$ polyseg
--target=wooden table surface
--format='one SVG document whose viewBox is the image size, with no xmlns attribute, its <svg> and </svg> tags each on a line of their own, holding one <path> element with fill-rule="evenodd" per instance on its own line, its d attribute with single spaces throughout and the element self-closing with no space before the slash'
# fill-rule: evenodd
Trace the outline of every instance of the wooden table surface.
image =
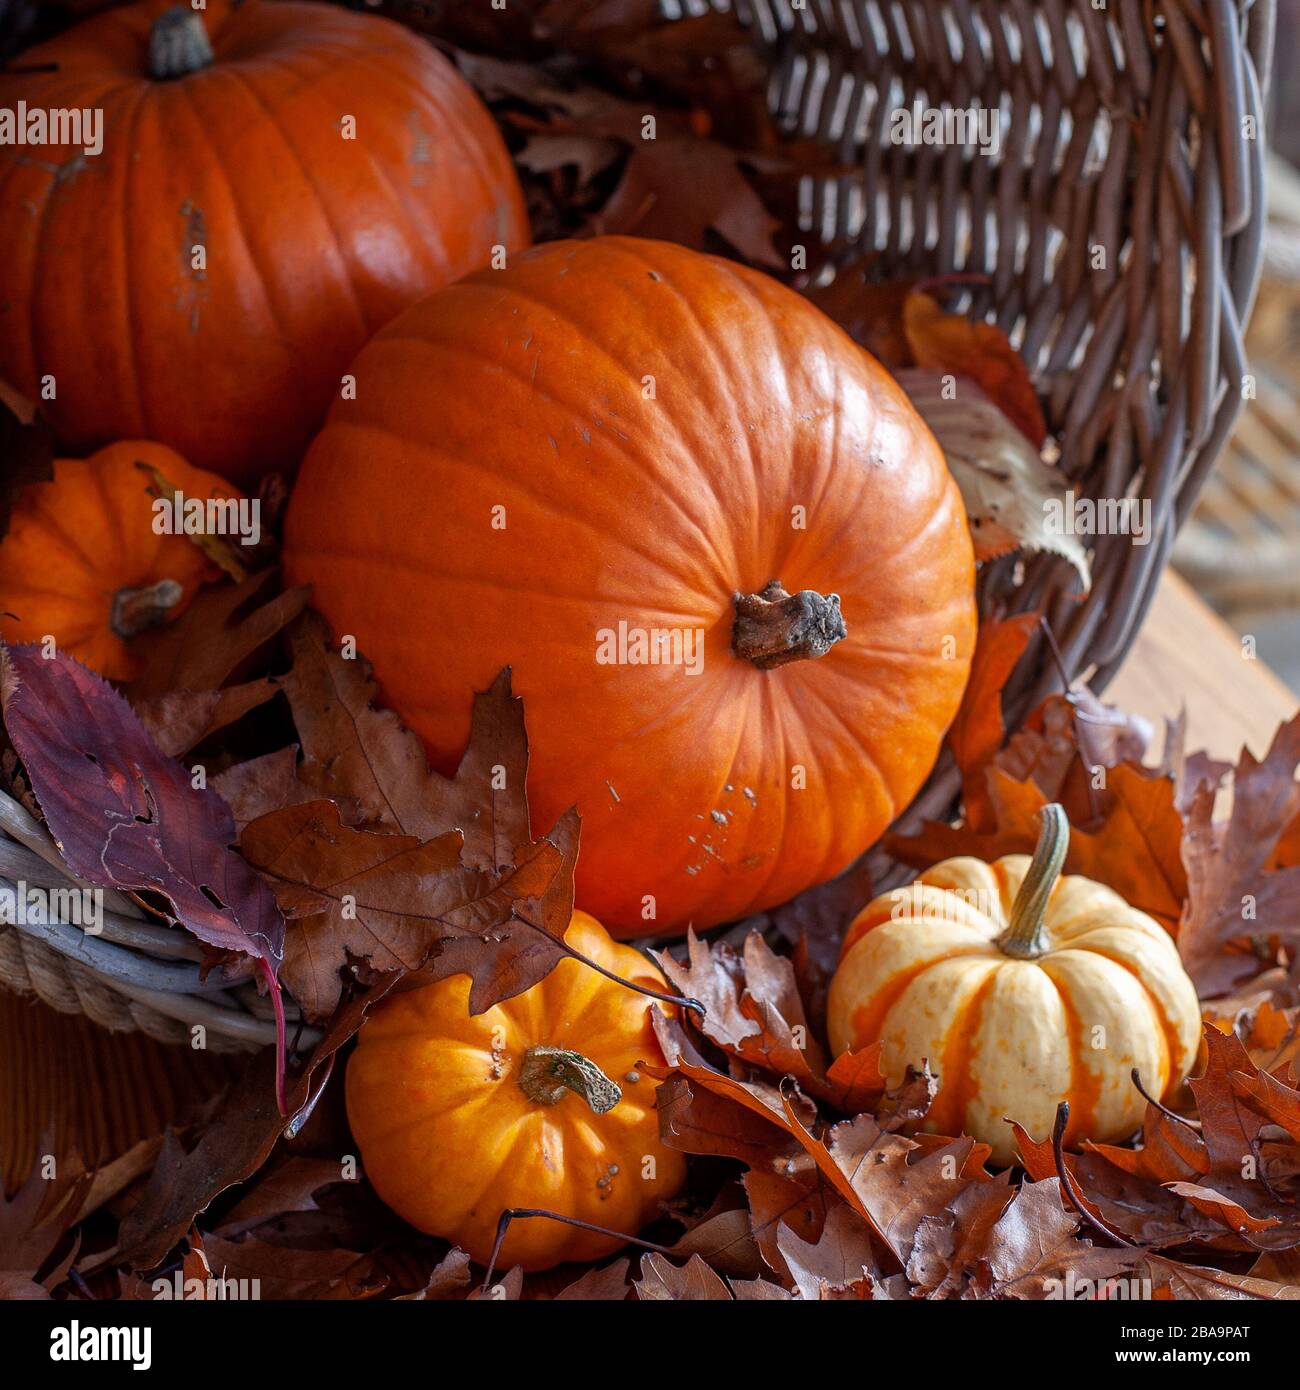
<svg viewBox="0 0 1300 1390">
<path fill-rule="evenodd" d="M 1252 653 L 1248 644 L 1213 612 L 1175 572 L 1166 570 L 1152 608 L 1128 658 L 1105 692 L 1105 700 L 1151 721 L 1157 731 L 1185 705 L 1188 714 L 1187 749 L 1208 751 L 1214 757 L 1235 763 L 1244 744 L 1258 759 L 1263 757 L 1279 724 L 1295 716 L 1300 700 L 1267 666 L 1267 651 Z"/>
</svg>

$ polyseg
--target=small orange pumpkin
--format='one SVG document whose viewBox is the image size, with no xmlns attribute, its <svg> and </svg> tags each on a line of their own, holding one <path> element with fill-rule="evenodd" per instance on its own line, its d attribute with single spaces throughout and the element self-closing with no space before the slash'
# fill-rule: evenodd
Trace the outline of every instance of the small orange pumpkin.
<svg viewBox="0 0 1300 1390">
<path fill-rule="evenodd" d="M 220 572 L 187 535 L 156 530 L 151 467 L 187 499 L 240 499 L 239 491 L 215 475 L 192 467 L 174 451 L 153 442 L 122 440 L 83 460 L 57 459 L 52 480 L 24 487 L 15 504 L 9 531 L 0 546 L 0 631 L 8 643 L 53 640 L 59 648 L 110 679 L 129 679 L 137 673 L 138 659 L 126 645 L 133 635 L 176 618 L 202 583 Z"/>
<path fill-rule="evenodd" d="M 380 1006 L 362 1028 L 347 1071 L 347 1115 L 369 1179 L 381 1198 L 413 1226 L 456 1243 L 482 1265 L 490 1258 L 501 1213 L 508 1208 L 541 1208 L 630 1235 L 646 1224 L 685 1181 L 685 1158 L 660 1143 L 654 1080 L 637 1069 L 641 1061 L 663 1064 L 645 998 L 567 956 L 536 986 L 473 1017 L 468 1012 L 470 977 L 459 975 L 400 995 Z M 594 1261 L 618 1249 L 622 1241 L 543 1218 L 512 1221 L 497 1264 L 539 1271 L 566 1261 Z M 614 942 L 595 919 L 578 910 L 564 936 L 568 945 L 621 978 L 662 991 L 663 976 L 636 950 Z"/>
<path fill-rule="evenodd" d="M 1182 1084 L 1197 1055 L 1201 1025 L 1197 995 L 1168 932 L 1109 888 L 1080 876 L 1059 877 L 1068 845 L 1068 823 L 1061 806 L 1049 805 L 1042 814 L 1043 829 L 1034 858 L 1011 854 L 989 864 L 970 857 L 953 858 L 929 868 L 911 887 L 881 895 L 862 911 L 847 934 L 828 1000 L 828 1033 L 836 1053 L 882 1043 L 881 1070 L 896 1085 L 909 1067 L 928 1061 L 940 1085 L 925 1126 L 935 1133 L 968 1134 L 991 1145 L 996 1163 L 1013 1163 L 1017 1151 L 1008 1119 L 1017 1121 L 1036 1139 L 1051 1132 L 1060 1101 L 1070 1102 L 1065 1142 L 1123 1140 L 1141 1124 L 1146 1102 L 1131 1080 L 1135 1068 L 1151 1094 L 1167 1097 Z"/>
</svg>

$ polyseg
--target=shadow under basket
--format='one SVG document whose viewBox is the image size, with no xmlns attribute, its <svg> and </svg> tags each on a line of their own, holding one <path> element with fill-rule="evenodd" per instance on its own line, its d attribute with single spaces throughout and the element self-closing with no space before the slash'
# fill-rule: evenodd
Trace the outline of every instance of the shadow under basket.
<svg viewBox="0 0 1300 1390">
<path fill-rule="evenodd" d="M 1019 349 L 1039 390 L 1062 472 L 1078 496 L 1095 499 L 1130 497 L 1150 503 L 1151 543 L 1105 534 L 1092 544 L 1093 590 L 1083 597 L 1070 565 L 1052 556 L 1007 557 L 984 565 L 978 585 L 981 617 L 1042 610 L 1059 646 L 1064 672 L 1039 637 L 1003 698 L 1012 728 L 1068 675 L 1102 689 L 1121 661 L 1154 595 L 1163 564 L 1238 414 L 1246 368 L 1242 338 L 1259 277 L 1264 225 L 1263 75 L 1270 71 L 1274 0 L 1121 0 L 1100 10 L 1089 0 L 811 0 L 796 10 L 785 0 L 662 0 L 667 21 L 730 11 L 767 75 L 769 109 L 788 136 L 823 147 L 832 175 L 805 176 L 799 189 L 800 227 L 812 265 L 869 267 L 874 280 L 965 272 L 988 282 L 965 287 L 967 311 L 999 323 Z M 191 937 L 148 919 L 132 901 L 109 893 L 101 935 L 89 936 L 69 921 L 0 932 L 0 983 L 115 1029 L 137 1028 L 159 1041 L 185 1043 L 200 1024 L 214 1050 L 253 1050 L 275 1039 L 270 1007 L 250 979 L 200 978 L 201 949 Z M 73 887 L 47 834 L 16 802 L 0 799 L 0 880 Z M 996 153 L 970 145 L 896 145 L 890 138 L 893 111 L 926 106 L 997 112 Z M 946 756 L 899 824 L 950 816 L 957 805 L 958 777 Z M 310 1045 L 318 1030 L 300 1029 L 299 1042 Z M 299 1024 L 289 1000 L 291 1042 Z"/>
</svg>

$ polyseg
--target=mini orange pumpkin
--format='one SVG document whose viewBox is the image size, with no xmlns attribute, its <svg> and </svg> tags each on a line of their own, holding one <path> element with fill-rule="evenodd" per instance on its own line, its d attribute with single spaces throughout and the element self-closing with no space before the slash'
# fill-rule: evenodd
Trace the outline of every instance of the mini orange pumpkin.
<svg viewBox="0 0 1300 1390">
<path fill-rule="evenodd" d="M 239 491 L 219 477 L 192 467 L 174 451 L 153 442 L 122 440 L 83 460 L 57 459 L 52 480 L 25 487 L 16 501 L 9 531 L 0 546 L 0 634 L 10 643 L 53 640 L 58 647 L 110 679 L 131 679 L 139 664 L 126 643 L 133 635 L 176 618 L 204 580 L 215 578 L 220 572 L 187 535 L 155 530 L 153 475 L 141 463 L 148 465 L 188 499 L 240 499 Z"/>
<path fill-rule="evenodd" d="M 1109 888 L 1080 876 L 1059 877 L 1068 845 L 1068 823 L 1060 805 L 1043 811 L 1043 829 L 1034 858 L 1012 854 L 990 864 L 964 856 L 928 868 L 911 887 L 882 895 L 865 908 L 849 929 L 829 994 L 827 1027 L 836 1053 L 882 1042 L 881 1070 L 897 1085 L 909 1065 L 930 1062 L 940 1086 L 925 1126 L 933 1132 L 971 1135 L 991 1145 L 995 1162 L 1009 1164 L 1017 1154 L 1009 1117 L 1038 1139 L 1051 1132 L 1060 1101 L 1070 1102 L 1065 1142 L 1122 1140 L 1139 1128 L 1146 1104 L 1131 1078 L 1135 1068 L 1151 1094 L 1168 1097 L 1183 1082 L 1197 1055 L 1201 1028 L 1198 999 L 1168 932 Z"/>
<path fill-rule="evenodd" d="M 636 1069 L 641 1060 L 661 1064 L 664 1059 L 650 1024 L 648 1000 L 568 956 L 537 986 L 474 1017 L 468 1013 L 470 978 L 462 974 L 400 995 L 380 1006 L 361 1029 L 347 1072 L 347 1111 L 368 1177 L 381 1198 L 412 1225 L 458 1244 L 482 1265 L 489 1260 L 501 1213 L 508 1208 L 541 1208 L 633 1235 L 685 1181 L 685 1158 L 660 1143 L 654 1080 Z M 566 1261 L 596 1261 L 623 1242 L 544 1218 L 531 1218 L 511 1223 L 498 1263 L 538 1271 Z M 664 978 L 639 952 L 613 942 L 595 918 L 576 911 L 564 938 L 574 949 L 622 978 L 662 991 Z"/>
</svg>

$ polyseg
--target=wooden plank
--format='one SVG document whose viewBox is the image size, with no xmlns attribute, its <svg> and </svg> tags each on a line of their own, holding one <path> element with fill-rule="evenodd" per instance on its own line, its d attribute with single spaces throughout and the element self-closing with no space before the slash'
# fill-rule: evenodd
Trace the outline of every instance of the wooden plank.
<svg viewBox="0 0 1300 1390">
<path fill-rule="evenodd" d="M 1266 665 L 1267 651 L 1252 655 L 1237 633 L 1219 618 L 1173 570 L 1167 570 L 1144 626 L 1126 660 L 1106 691 L 1105 700 L 1150 720 L 1157 729 L 1185 705 L 1188 717 L 1187 748 L 1205 750 L 1217 758 L 1235 762 L 1244 744 L 1257 757 L 1264 756 L 1278 724 L 1295 716 L 1300 700 Z"/>
</svg>

